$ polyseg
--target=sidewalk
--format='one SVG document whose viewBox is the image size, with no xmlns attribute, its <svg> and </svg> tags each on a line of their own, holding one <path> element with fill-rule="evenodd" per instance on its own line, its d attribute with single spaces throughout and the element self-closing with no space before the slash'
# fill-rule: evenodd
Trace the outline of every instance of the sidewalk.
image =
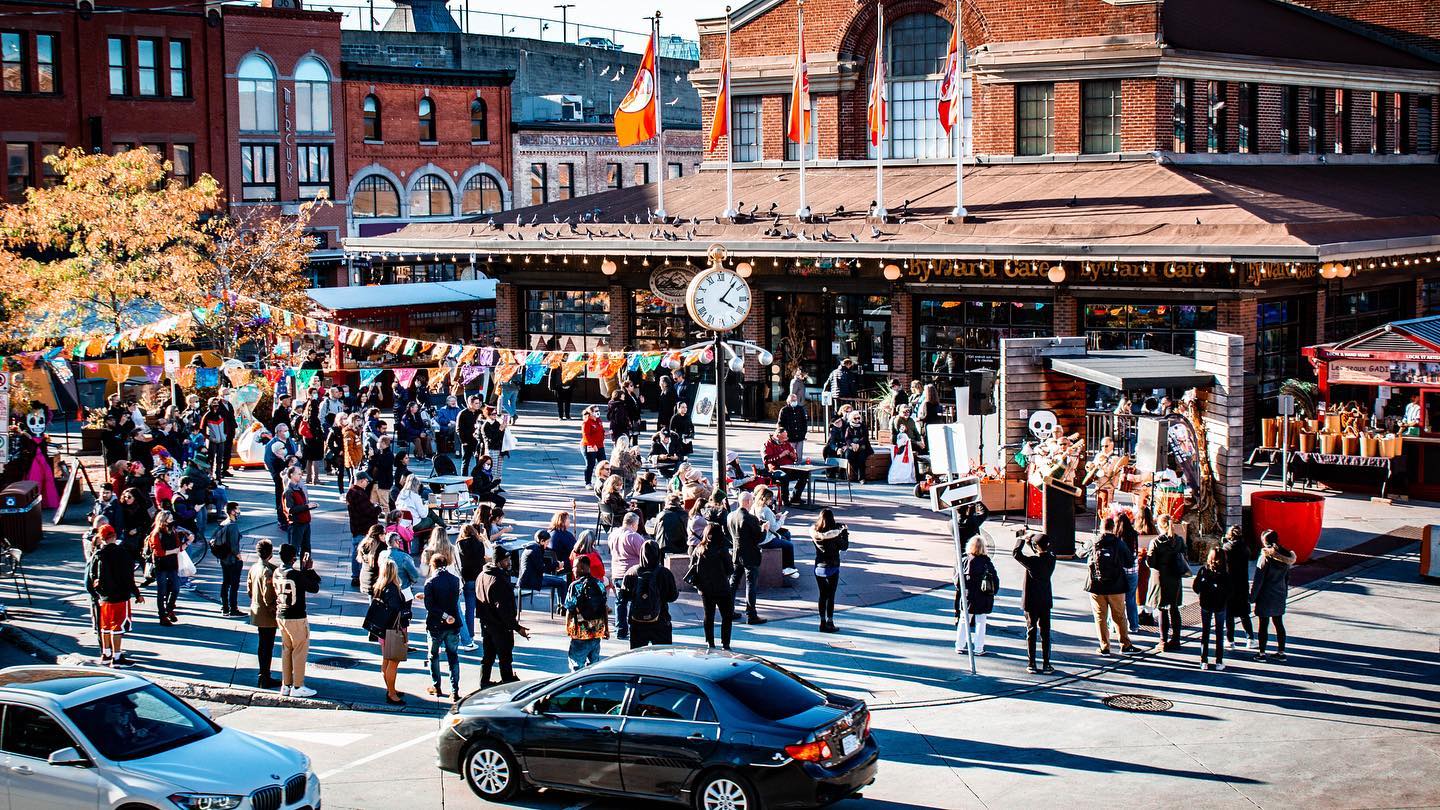
<svg viewBox="0 0 1440 810">
<path fill-rule="evenodd" d="M 734 648 L 774 659 L 829 688 L 861 696 L 880 708 L 952 702 L 1052 687 L 1131 665 L 1136 656 L 1098 656 L 1081 563 L 1062 562 L 1055 576 L 1054 661 L 1060 673 L 1048 678 L 1025 673 L 1024 626 L 1018 607 L 1021 571 L 1010 555 L 1018 520 L 985 526 L 1002 584 L 990 625 L 989 655 L 976 660 L 980 677 L 969 676 L 967 661 L 954 654 L 951 573 L 954 557 L 946 523 L 904 486 L 855 486 L 852 506 L 842 490 L 836 516 L 851 527 L 852 547 L 844 558 L 836 635 L 818 633 L 814 618 L 813 548 L 805 539 L 814 511 L 791 511 L 801 578 L 793 587 L 763 591 L 759 611 L 772 622 L 762 627 L 735 626 Z M 349 587 L 349 538 L 343 506 L 332 483 L 315 488 L 313 552 L 323 579 L 321 592 L 309 599 L 312 630 L 308 683 L 324 701 L 362 708 L 383 708 L 378 648 L 358 626 L 369 601 Z M 219 567 L 209 558 L 202 563 L 198 591 L 181 595 L 178 626 L 162 629 L 155 622 L 152 587 L 126 645 L 145 675 L 238 692 L 230 697 L 244 701 L 254 692 L 256 634 L 244 620 L 218 616 Z M 578 504 L 577 526 L 593 527 L 596 509 L 581 479 L 584 463 L 577 450 L 580 421 L 559 422 L 542 403 L 523 408 L 517 430 L 520 446 L 505 463 L 502 475 L 510 498 L 506 513 L 524 535 L 548 524 L 551 512 Z M 12 625 L 61 656 L 93 657 L 97 647 L 80 578 L 79 522 L 89 503 L 74 505 L 70 522 L 55 528 L 47 521 L 44 544 L 25 561 L 35 599 L 31 607 L 4 591 Z M 1339 550 L 1372 536 L 1440 520 L 1440 509 L 1418 503 L 1383 507 L 1358 498 L 1331 498 L 1323 549 Z M 564 622 L 550 618 L 543 595 L 520 618 L 533 631 L 531 640 L 517 642 L 516 665 L 522 677 L 566 671 Z M 280 539 L 266 473 L 241 470 L 231 481 L 231 497 L 245 504 L 244 533 Z M 430 679 L 418 652 L 401 669 L 399 689 L 412 696 L 407 711 L 431 711 L 441 707 L 423 698 Z M 687 593 L 672 607 L 678 643 L 703 643 L 698 598 Z M 768 425 L 739 424 L 729 430 L 729 447 L 756 464 Z M 478 653 L 464 655 L 462 677 L 466 689 L 478 684 Z M 696 459 L 707 457 L 714 445 L 712 432 L 698 436 Z M 1148 653 L 1156 640 L 1154 628 L 1143 628 L 1135 643 Z M 417 609 L 414 640 L 422 644 L 422 609 Z M 625 648 L 614 639 L 603 646 L 607 655 Z M 256 701 L 281 702 L 276 692 L 263 692 Z"/>
</svg>

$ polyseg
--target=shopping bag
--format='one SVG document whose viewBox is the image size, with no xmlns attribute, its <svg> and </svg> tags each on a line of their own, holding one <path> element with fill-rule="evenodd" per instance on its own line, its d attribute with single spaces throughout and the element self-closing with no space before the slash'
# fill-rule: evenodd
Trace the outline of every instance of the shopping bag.
<svg viewBox="0 0 1440 810">
<path fill-rule="evenodd" d="M 197 574 L 197 568 L 187 551 L 183 550 L 179 551 L 177 560 L 178 570 L 178 575 L 182 578 L 194 578 Z"/>
</svg>

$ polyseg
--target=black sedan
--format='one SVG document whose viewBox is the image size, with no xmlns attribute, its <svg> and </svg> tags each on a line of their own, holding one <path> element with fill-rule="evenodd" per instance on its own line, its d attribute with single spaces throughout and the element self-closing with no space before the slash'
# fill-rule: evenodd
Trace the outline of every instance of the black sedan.
<svg viewBox="0 0 1440 810">
<path fill-rule="evenodd" d="M 761 658 L 704 648 L 669 646 L 631 650 L 570 675 L 498 686 L 470 695 L 449 718 L 438 739 L 438 766 L 461 775 L 480 798 L 501 803 L 530 787 L 556 788 L 605 796 L 668 800 L 692 805 L 697 810 L 758 810 L 769 807 L 807 807 L 832 803 L 855 793 L 875 780 L 880 752 L 869 730 L 869 713 L 864 701 L 830 693 Z"/>
</svg>

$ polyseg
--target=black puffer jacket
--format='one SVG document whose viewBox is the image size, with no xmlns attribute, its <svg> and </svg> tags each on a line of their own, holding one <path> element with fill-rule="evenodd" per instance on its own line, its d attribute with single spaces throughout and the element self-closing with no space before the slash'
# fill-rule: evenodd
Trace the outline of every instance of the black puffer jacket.
<svg viewBox="0 0 1440 810">
<path fill-rule="evenodd" d="M 995 596 L 999 589 L 998 573 L 988 555 L 968 555 L 962 560 L 961 579 L 965 588 L 965 595 L 968 602 L 968 610 L 971 615 L 983 615 L 993 611 Z M 961 608 L 959 591 L 960 583 L 957 583 L 957 591 L 955 599 L 955 613 L 959 617 Z M 987 579 L 993 587 L 988 593 L 983 589 L 982 585 Z"/>
<path fill-rule="evenodd" d="M 815 563 L 817 567 L 836 567 L 840 566 L 841 552 L 849 549 L 848 527 L 840 523 L 833 529 L 826 531 L 818 531 L 812 530 L 811 536 L 816 548 Z"/>
</svg>

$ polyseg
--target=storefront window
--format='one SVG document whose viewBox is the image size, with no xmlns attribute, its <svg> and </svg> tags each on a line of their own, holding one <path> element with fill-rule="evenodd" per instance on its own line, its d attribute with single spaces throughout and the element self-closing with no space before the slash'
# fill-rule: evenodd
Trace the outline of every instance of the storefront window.
<svg viewBox="0 0 1440 810">
<path fill-rule="evenodd" d="M 1194 331 L 1204 329 L 1213 329 L 1216 325 L 1216 307 L 1212 305 L 1122 304 L 1089 304 L 1085 306 L 1084 327 L 1090 348 L 1099 350 L 1133 348 L 1142 348 L 1188 356 L 1194 355 Z"/>
<path fill-rule="evenodd" d="M 1260 302 L 1258 307 L 1257 340 L 1257 364 L 1259 375 L 1258 395 L 1267 410 L 1285 380 L 1295 377 L 1300 373 L 1303 313 L 1301 298 Z"/>
<path fill-rule="evenodd" d="M 634 331 L 634 347 L 638 350 L 649 350 L 682 348 L 696 341 L 689 335 L 694 326 L 683 307 L 677 307 L 661 299 L 648 290 L 634 290 L 633 295 Z"/>
<path fill-rule="evenodd" d="M 775 400 L 784 396 L 792 367 L 798 365 L 814 385 L 822 382 L 844 357 L 854 357 L 865 378 L 861 388 L 870 388 L 893 368 L 893 342 L 891 338 L 891 310 L 889 297 L 851 294 L 799 293 L 775 296 L 769 310 L 770 349 L 774 352 L 775 361 L 768 371 L 770 397 Z"/>
<path fill-rule="evenodd" d="M 1407 284 L 1350 292 L 1331 293 L 1327 298 L 1325 336 L 1330 341 L 1346 339 L 1391 321 L 1406 317 L 1410 314 L 1402 304 L 1402 288 L 1414 289 Z"/>
<path fill-rule="evenodd" d="M 609 348 L 609 294 L 605 291 L 576 291 L 541 289 L 526 290 L 525 305 L 525 322 L 528 347 L 566 351 L 592 351 Z"/>
<path fill-rule="evenodd" d="M 1001 339 L 1048 336 L 1052 331 L 1052 313 L 1049 303 L 1011 300 L 919 299 L 917 303 L 918 359 L 918 377 L 951 385 L 959 384 L 957 377 L 972 369 L 998 368 Z"/>
<path fill-rule="evenodd" d="M 1421 312 L 1416 314 L 1420 317 L 1426 317 L 1440 314 L 1440 279 L 1431 279 L 1423 282 L 1421 293 Z"/>
<path fill-rule="evenodd" d="M 456 281 L 459 274 L 459 268 L 454 262 L 370 266 L 362 272 L 362 284 L 372 285 Z"/>
</svg>

